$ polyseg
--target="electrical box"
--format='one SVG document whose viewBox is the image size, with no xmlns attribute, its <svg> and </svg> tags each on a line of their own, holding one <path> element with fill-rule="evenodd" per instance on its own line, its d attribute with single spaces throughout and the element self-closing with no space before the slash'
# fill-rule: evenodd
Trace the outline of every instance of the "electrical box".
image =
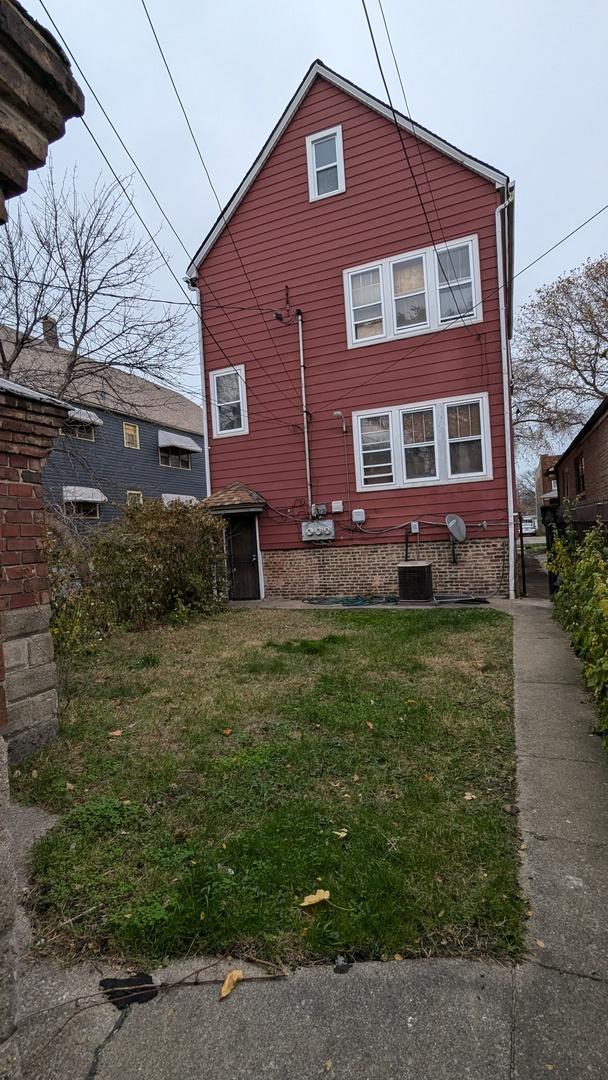
<svg viewBox="0 0 608 1080">
<path fill-rule="evenodd" d="M 331 513 L 342 513 L 344 509 L 344 505 L 342 500 L 333 500 L 331 504 Z"/>
<path fill-rule="evenodd" d="M 326 519 L 322 521 L 304 521 L 301 525 L 301 532 L 302 540 L 307 541 L 320 541 L 333 540 L 335 537 L 334 521 L 330 519 Z"/>
<path fill-rule="evenodd" d="M 410 530 L 411 534 L 416 535 L 420 533 L 420 526 L 418 521 L 410 521 Z"/>
<path fill-rule="evenodd" d="M 312 511 L 313 517 L 317 518 L 322 517 L 326 514 L 327 510 L 326 504 L 316 503 L 312 503 Z"/>
<path fill-rule="evenodd" d="M 355 524 L 363 524 L 366 519 L 366 514 L 365 510 L 361 508 L 357 508 L 352 511 L 352 522 Z"/>
</svg>

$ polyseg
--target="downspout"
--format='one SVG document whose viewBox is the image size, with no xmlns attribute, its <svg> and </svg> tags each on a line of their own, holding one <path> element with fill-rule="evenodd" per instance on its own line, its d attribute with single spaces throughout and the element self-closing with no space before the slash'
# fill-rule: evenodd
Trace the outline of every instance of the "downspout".
<svg viewBox="0 0 608 1080">
<path fill-rule="evenodd" d="M 191 279 L 187 279 L 188 287 L 196 290 L 197 298 L 197 314 L 202 394 L 204 457 L 206 488 L 206 496 L 212 495 L 211 487 L 210 454 L 208 432 L 206 378 L 204 356 L 203 329 L 202 300 L 200 290 L 197 285 L 192 284 Z"/>
<path fill-rule="evenodd" d="M 504 420 L 507 496 L 508 523 L 509 587 L 509 599 L 515 599 L 515 521 L 513 479 L 513 456 L 509 348 L 507 331 L 503 235 L 503 227 L 501 215 L 513 201 L 514 195 L 513 184 L 506 186 L 507 199 L 495 209 L 496 243 L 497 247 L 499 315 L 500 323 Z"/>
<path fill-rule="evenodd" d="M 309 416 L 307 406 L 305 374 L 303 334 L 303 315 L 301 309 L 297 309 L 295 313 L 298 325 L 299 356 L 302 404 L 303 429 L 306 473 L 307 497 L 308 509 L 309 517 L 312 517 L 312 488 L 310 455 L 309 434 Z"/>
</svg>

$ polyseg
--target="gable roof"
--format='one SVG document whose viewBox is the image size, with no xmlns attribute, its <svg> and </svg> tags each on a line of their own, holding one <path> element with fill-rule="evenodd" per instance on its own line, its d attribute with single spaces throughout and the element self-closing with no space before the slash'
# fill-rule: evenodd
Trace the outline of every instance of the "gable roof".
<svg viewBox="0 0 608 1080">
<path fill-rule="evenodd" d="M 142 377 L 103 363 L 83 358 L 78 360 L 75 377 L 69 386 L 61 392 L 67 364 L 72 355 L 41 340 L 32 339 L 31 344 L 24 348 L 10 370 L 12 378 L 44 394 L 61 397 L 64 402 L 100 409 L 137 419 L 147 420 L 162 426 L 203 435 L 203 410 L 194 402 L 177 392 Z M 0 327 L 0 335 L 9 341 L 11 332 L 8 328 Z"/>
<path fill-rule="evenodd" d="M 263 167 L 315 80 L 319 76 L 394 123 L 393 111 L 388 105 L 325 65 L 321 60 L 317 59 L 312 64 L 248 172 L 221 212 L 196 253 L 187 271 L 189 277 L 194 275 L 233 215 Z M 461 150 L 395 109 L 398 124 L 411 134 L 501 188 L 507 185 L 509 181 L 507 174 Z"/>
</svg>

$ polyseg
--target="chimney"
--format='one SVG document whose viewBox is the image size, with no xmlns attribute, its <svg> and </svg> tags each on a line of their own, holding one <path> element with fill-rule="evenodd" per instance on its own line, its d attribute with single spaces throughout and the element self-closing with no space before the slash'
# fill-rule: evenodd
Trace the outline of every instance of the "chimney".
<svg viewBox="0 0 608 1080">
<path fill-rule="evenodd" d="M 59 348 L 59 341 L 56 320 L 51 316 L 47 314 L 42 318 L 43 340 L 52 347 Z"/>
</svg>

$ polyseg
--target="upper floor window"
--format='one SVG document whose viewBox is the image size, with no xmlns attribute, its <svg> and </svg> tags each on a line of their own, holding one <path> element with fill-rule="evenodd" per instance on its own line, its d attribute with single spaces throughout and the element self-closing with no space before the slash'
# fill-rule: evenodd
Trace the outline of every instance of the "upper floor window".
<svg viewBox="0 0 608 1080">
<path fill-rule="evenodd" d="M 417 334 L 461 324 L 482 321 L 478 244 L 476 235 L 462 240 L 399 255 L 345 271 L 344 278 L 348 345 L 352 347 Z"/>
<path fill-rule="evenodd" d="M 182 449 L 171 447 L 163 447 L 159 449 L 159 460 L 161 465 L 172 468 L 183 469 L 191 469 L 191 456 L 190 452 Z"/>
<path fill-rule="evenodd" d="M 584 457 L 584 455 L 580 454 L 575 458 L 574 463 L 575 487 L 575 491 L 577 495 L 581 495 L 585 493 Z"/>
<path fill-rule="evenodd" d="M 139 425 L 129 422 L 123 422 L 123 441 L 125 447 L 140 450 L 139 429 Z"/>
<path fill-rule="evenodd" d="M 220 437 L 244 434 L 248 433 L 248 423 L 244 365 L 237 365 L 231 368 L 210 372 L 210 381 L 213 433 L 215 437 Z"/>
<path fill-rule="evenodd" d="M 491 478 L 491 464 L 488 401 L 487 393 L 470 397 L 419 403 L 354 414 L 353 422 L 358 490 L 416 486 Z"/>
<path fill-rule="evenodd" d="M 66 431 L 75 438 L 84 441 L 95 442 L 95 426 L 91 423 L 82 423 L 77 421 L 73 421 L 66 424 Z"/>
<path fill-rule="evenodd" d="M 338 126 L 306 137 L 309 191 L 309 200 L 314 201 L 343 192 L 345 188 L 345 181 L 342 139 L 342 127 Z"/>
</svg>

